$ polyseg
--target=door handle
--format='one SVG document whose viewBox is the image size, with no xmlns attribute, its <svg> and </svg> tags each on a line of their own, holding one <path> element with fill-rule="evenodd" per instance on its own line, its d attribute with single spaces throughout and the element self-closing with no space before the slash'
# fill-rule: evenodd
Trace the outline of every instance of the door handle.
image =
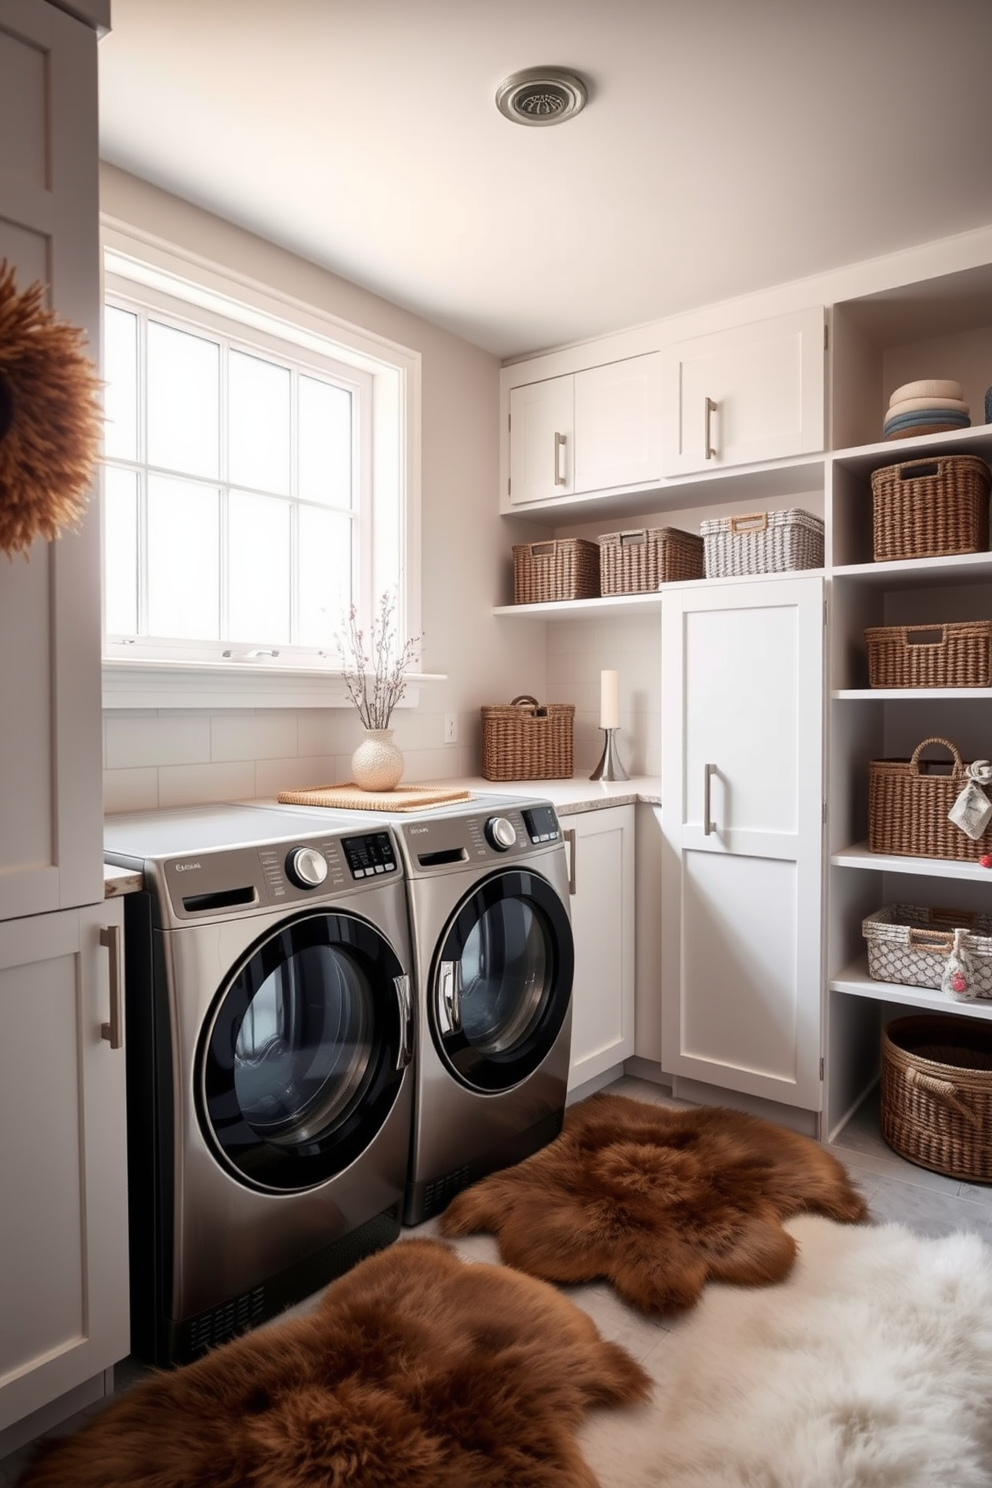
<svg viewBox="0 0 992 1488">
<path fill-rule="evenodd" d="M 717 411 L 719 405 L 707 396 L 704 400 L 704 451 L 706 461 L 717 455 L 717 450 L 711 446 L 711 415 Z"/>
<path fill-rule="evenodd" d="M 412 1006 L 409 977 L 404 974 L 393 978 L 399 1008 L 401 1035 L 400 1044 L 395 1067 L 400 1070 L 410 1064 L 413 1052 L 413 1031 Z"/>
<path fill-rule="evenodd" d="M 108 949 L 109 961 L 110 1022 L 101 1023 L 101 1038 L 109 1041 L 112 1050 L 120 1049 L 123 1045 L 123 990 L 122 967 L 122 928 L 119 924 L 101 928 L 99 936 L 100 944 Z"/>
<path fill-rule="evenodd" d="M 570 897 L 576 894 L 576 829 L 565 829 L 563 833 L 564 839 L 568 845 L 568 889 Z"/>
<path fill-rule="evenodd" d="M 440 965 L 440 997 L 438 1005 L 438 1013 L 444 1032 L 453 1033 L 460 1032 L 462 1027 L 460 1007 L 461 997 L 461 961 L 442 961 Z"/>
<path fill-rule="evenodd" d="M 709 836 L 715 829 L 714 825 L 711 820 L 711 781 L 713 774 L 717 773 L 717 767 L 711 763 L 705 763 L 704 768 L 703 830 L 704 836 Z"/>
<path fill-rule="evenodd" d="M 562 486 L 566 484 L 566 478 L 561 457 L 564 453 L 566 442 L 566 435 L 556 431 L 555 435 L 554 458 L 554 486 Z"/>
</svg>

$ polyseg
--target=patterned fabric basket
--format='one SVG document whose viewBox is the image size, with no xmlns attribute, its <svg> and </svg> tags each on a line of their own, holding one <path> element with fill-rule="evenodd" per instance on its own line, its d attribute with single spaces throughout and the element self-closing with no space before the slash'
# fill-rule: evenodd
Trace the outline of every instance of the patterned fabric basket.
<svg viewBox="0 0 992 1488">
<path fill-rule="evenodd" d="M 636 529 L 601 535 L 598 539 L 600 550 L 600 575 L 601 591 L 604 596 L 654 591 L 664 582 L 700 579 L 704 576 L 704 544 L 701 536 L 678 529 L 666 527 L 651 529 Z"/>
<path fill-rule="evenodd" d="M 884 1139 L 895 1151 L 917 1165 L 963 1180 L 992 1183 L 992 1023 L 949 1013 L 904 1017 L 889 1023 L 882 1033 L 881 1085 L 881 1130 Z"/>
<path fill-rule="evenodd" d="M 572 538 L 516 545 L 512 549 L 514 564 L 514 603 L 521 604 L 599 597 L 599 544 L 585 539 Z"/>
<path fill-rule="evenodd" d="M 481 711 L 483 740 L 481 773 L 485 779 L 497 781 L 570 778 L 573 774 L 574 705 L 540 704 L 530 695 L 520 695 L 509 705 L 482 706 Z"/>
<path fill-rule="evenodd" d="M 924 625 L 872 627 L 864 631 L 868 657 L 870 686 L 883 688 L 989 687 L 992 683 L 992 620 Z"/>
<path fill-rule="evenodd" d="M 824 558 L 824 525 L 823 520 L 799 508 L 785 511 L 765 512 L 702 521 L 699 527 L 704 540 L 706 577 L 716 577 L 771 573 L 823 567 Z"/>
<path fill-rule="evenodd" d="M 954 929 L 967 930 L 960 943 L 972 962 L 972 975 L 968 996 L 979 999 L 992 998 L 992 915 L 963 910 L 930 908 L 896 903 L 880 910 L 863 921 L 862 929 L 867 944 L 869 976 L 875 980 L 915 987 L 940 989 L 946 961 L 954 947 Z"/>
<path fill-rule="evenodd" d="M 935 736 L 920 742 L 910 759 L 886 759 L 869 761 L 869 850 L 873 852 L 976 862 L 992 850 L 992 825 L 976 841 L 947 819 L 949 811 L 966 783 L 965 764 L 952 742 Z M 953 762 L 920 759 L 923 750 L 930 744 L 940 744 L 952 754 Z"/>
<path fill-rule="evenodd" d="M 872 472 L 874 561 L 930 557 L 986 551 L 989 545 L 989 497 L 992 473 L 984 460 L 971 455 L 950 455 L 933 459 L 908 461 L 881 468 Z"/>
</svg>

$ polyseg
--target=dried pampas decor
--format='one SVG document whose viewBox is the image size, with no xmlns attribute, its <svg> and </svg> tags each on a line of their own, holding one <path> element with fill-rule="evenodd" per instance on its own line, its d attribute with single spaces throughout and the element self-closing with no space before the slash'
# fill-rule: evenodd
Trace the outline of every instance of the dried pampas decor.
<svg viewBox="0 0 992 1488">
<path fill-rule="evenodd" d="M 95 472 L 102 433 L 102 411 L 99 400 L 100 381 L 93 363 L 83 354 L 84 333 L 43 306 L 45 286 L 37 282 L 21 293 L 16 290 L 14 271 L 5 260 L 0 261 L 0 551 L 26 553 L 37 537 L 52 541 L 63 528 L 79 524 Z"/>
</svg>

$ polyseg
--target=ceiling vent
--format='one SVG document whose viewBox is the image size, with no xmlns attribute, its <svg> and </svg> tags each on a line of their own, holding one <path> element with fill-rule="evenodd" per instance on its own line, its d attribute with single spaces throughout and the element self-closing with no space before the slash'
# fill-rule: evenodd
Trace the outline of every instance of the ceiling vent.
<svg viewBox="0 0 992 1488">
<path fill-rule="evenodd" d="M 502 82 L 495 95 L 497 107 L 505 117 L 516 123 L 532 126 L 545 126 L 561 123 L 579 113 L 587 101 L 586 85 L 579 76 L 558 67 L 535 67 L 514 73 Z"/>
</svg>

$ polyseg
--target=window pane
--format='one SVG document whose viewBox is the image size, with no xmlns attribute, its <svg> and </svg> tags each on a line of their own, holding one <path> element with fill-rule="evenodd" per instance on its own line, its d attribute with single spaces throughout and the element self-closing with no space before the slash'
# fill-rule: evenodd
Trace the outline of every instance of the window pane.
<svg viewBox="0 0 992 1488">
<path fill-rule="evenodd" d="M 104 392 L 105 421 L 105 452 L 108 458 L 137 460 L 137 347 L 138 319 L 136 315 L 115 307 L 106 307 L 104 321 L 104 373 L 106 384 Z"/>
<path fill-rule="evenodd" d="M 350 509 L 353 502 L 352 483 L 352 396 L 350 392 L 302 375 L 299 380 L 299 494 L 301 499 Z"/>
<path fill-rule="evenodd" d="M 232 483 L 288 495 L 290 487 L 290 373 L 288 368 L 280 367 L 255 356 L 232 350 L 229 361 L 229 477 Z"/>
<path fill-rule="evenodd" d="M 138 514 L 136 473 L 107 466 L 104 470 L 104 572 L 106 629 L 109 634 L 135 634 L 138 629 Z"/>
<path fill-rule="evenodd" d="M 352 521 L 348 516 L 311 507 L 301 507 L 299 511 L 299 587 L 300 645 L 335 648 L 335 635 L 343 631 L 352 597 Z"/>
<path fill-rule="evenodd" d="M 209 639 L 219 639 L 219 495 L 217 489 L 150 475 L 148 494 L 148 633 L 155 636 Z"/>
<path fill-rule="evenodd" d="M 229 621 L 227 631 L 229 639 L 287 644 L 290 640 L 290 507 L 279 499 L 232 492 L 229 499 Z"/>
<path fill-rule="evenodd" d="M 219 473 L 219 346 L 213 341 L 148 320 L 148 460 L 153 465 L 188 474 L 215 478 Z"/>
</svg>

